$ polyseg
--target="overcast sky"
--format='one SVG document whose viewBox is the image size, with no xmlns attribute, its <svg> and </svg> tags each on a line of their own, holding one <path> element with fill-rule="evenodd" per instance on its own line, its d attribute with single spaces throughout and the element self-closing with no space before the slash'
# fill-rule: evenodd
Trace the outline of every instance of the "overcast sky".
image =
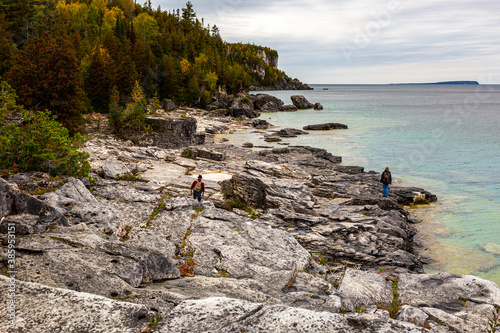
<svg viewBox="0 0 500 333">
<path fill-rule="evenodd" d="M 500 0 L 329 0 L 302 1 L 294 0 L 191 0 L 198 18 L 204 18 L 205 24 L 216 24 L 220 29 L 222 38 L 228 42 L 247 42 L 270 47 L 279 53 L 279 69 L 283 70 L 290 76 L 310 84 L 319 83 L 350 84 L 365 83 L 373 84 L 462 80 L 473 80 L 484 84 L 491 83 L 500 84 Z M 187 1 L 152 0 L 154 7 L 160 5 L 163 11 L 185 7 Z"/>
</svg>

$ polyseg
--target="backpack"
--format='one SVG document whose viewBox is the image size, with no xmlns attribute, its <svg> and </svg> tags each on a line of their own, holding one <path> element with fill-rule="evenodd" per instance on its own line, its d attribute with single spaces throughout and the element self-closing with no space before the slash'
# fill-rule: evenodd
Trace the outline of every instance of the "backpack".
<svg viewBox="0 0 500 333">
<path fill-rule="evenodd" d="M 389 183 L 390 175 L 388 172 L 384 172 L 383 181 L 385 183 Z"/>
<path fill-rule="evenodd" d="M 197 182 L 193 189 L 196 192 L 201 192 L 202 187 L 202 183 L 201 181 L 197 181 Z"/>
</svg>

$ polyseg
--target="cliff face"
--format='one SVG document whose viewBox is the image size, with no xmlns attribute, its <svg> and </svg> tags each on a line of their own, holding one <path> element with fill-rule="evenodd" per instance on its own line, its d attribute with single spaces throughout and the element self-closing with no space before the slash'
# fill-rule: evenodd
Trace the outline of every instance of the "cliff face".
<svg viewBox="0 0 500 333">
<path fill-rule="evenodd" d="M 278 58 L 277 54 L 273 56 L 268 54 L 265 50 L 257 50 L 257 54 L 261 59 L 261 64 L 256 66 L 256 68 L 253 68 L 252 71 L 258 74 L 261 79 L 264 79 L 266 75 L 266 66 L 271 67 L 277 69 L 278 65 Z"/>
<path fill-rule="evenodd" d="M 278 68 L 278 55 L 269 55 L 263 50 L 258 50 L 257 53 L 262 59 L 263 64 L 266 65 L 270 66 L 274 68 Z"/>
<path fill-rule="evenodd" d="M 254 74 L 253 83 L 248 90 L 307 90 L 313 89 L 296 79 L 292 79 L 283 72 L 278 69 L 278 52 L 267 47 L 248 44 L 237 43 L 228 45 L 228 55 L 251 70 Z"/>
</svg>

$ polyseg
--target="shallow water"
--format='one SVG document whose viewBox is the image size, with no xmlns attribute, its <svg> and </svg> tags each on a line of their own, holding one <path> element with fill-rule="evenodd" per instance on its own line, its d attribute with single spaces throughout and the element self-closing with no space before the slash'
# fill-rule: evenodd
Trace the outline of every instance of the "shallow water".
<svg viewBox="0 0 500 333">
<path fill-rule="evenodd" d="M 445 272 L 474 275 L 500 283 L 500 86 L 398 85 L 314 85 L 314 91 L 278 91 L 266 92 L 281 99 L 287 104 L 291 104 L 290 95 L 302 93 L 311 103 L 320 102 L 324 107 L 323 111 L 305 110 L 293 112 L 264 113 L 260 116 L 279 128 L 292 127 L 301 129 L 304 125 L 332 122 L 344 123 L 350 127 L 346 130 L 322 131 L 283 140 L 292 144 L 308 145 L 326 149 L 333 154 L 343 156 L 343 165 L 362 165 L 367 170 L 381 171 L 389 165 L 395 180 L 425 188 L 438 196 L 438 203 L 416 209 L 414 213 L 426 221 L 417 227 L 427 248 L 426 254 L 436 261 L 425 268 L 427 272 Z M 234 143 L 251 142 L 257 145 L 280 145 L 264 142 L 262 134 L 245 131 L 227 137 Z"/>
</svg>

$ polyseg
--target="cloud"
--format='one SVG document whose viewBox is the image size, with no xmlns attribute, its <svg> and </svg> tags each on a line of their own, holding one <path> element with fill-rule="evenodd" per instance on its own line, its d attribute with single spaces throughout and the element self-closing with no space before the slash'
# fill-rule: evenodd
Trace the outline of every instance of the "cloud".
<svg viewBox="0 0 500 333">
<path fill-rule="evenodd" d="M 450 80 L 478 80 L 482 76 L 489 75 L 495 77 L 495 82 L 500 84 L 500 46 L 497 35 L 500 24 L 500 2 L 484 0 L 475 1 L 469 0 L 456 1 L 446 0 L 351 0 L 323 1 L 274 0 L 268 1 L 216 0 L 212 1 L 192 1 L 198 17 L 205 19 L 205 24 L 216 24 L 220 29 L 222 38 L 230 42 L 247 42 L 268 46 L 277 50 L 280 56 L 279 67 L 290 75 L 310 83 L 381 83 L 418 81 L 427 82 Z M 185 2 L 157 0 L 154 5 L 161 3 L 163 9 L 185 7 Z"/>
</svg>

